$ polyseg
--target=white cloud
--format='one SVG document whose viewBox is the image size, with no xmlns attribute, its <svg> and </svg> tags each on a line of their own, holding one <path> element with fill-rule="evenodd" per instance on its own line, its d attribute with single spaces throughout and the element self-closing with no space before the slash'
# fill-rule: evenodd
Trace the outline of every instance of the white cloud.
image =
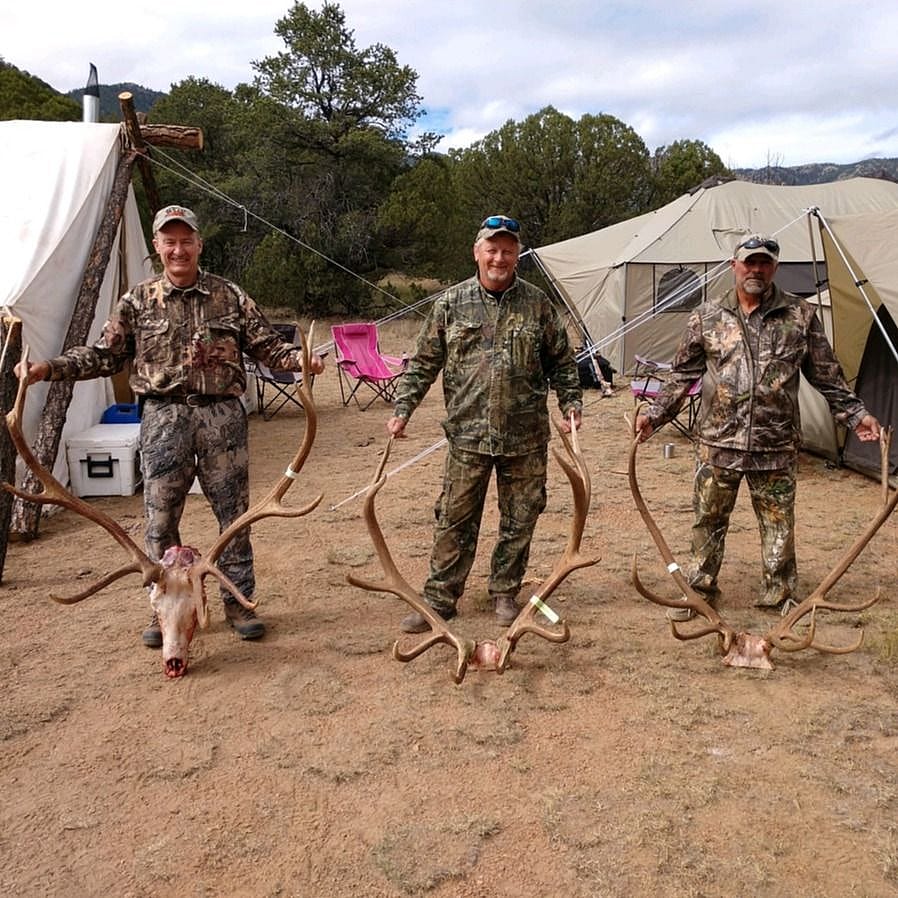
<svg viewBox="0 0 898 898">
<path fill-rule="evenodd" d="M 549 104 L 575 117 L 586 113 L 614 115 L 638 132 L 650 150 L 678 139 L 703 139 L 730 165 L 757 168 L 774 156 L 789 165 L 817 161 L 850 162 L 873 154 L 898 157 L 898 93 L 882 87 L 898 83 L 898 58 L 891 44 L 898 29 L 898 7 L 886 0 L 875 0 L 850 8 L 830 0 L 791 2 L 759 0 L 738 11 L 703 0 L 686 4 L 580 0 L 486 6 L 474 0 L 411 5 L 403 0 L 345 0 L 341 5 L 360 48 L 382 42 L 419 73 L 418 92 L 448 133 L 440 148 L 465 146 L 512 119 L 520 120 Z M 47 12 L 38 4 L 18 4 L 4 14 L 0 55 L 63 91 L 86 83 L 89 62 L 96 62 L 102 83 L 132 81 L 161 91 L 193 74 L 230 87 L 253 79 L 252 61 L 283 49 L 274 32 L 275 22 L 290 10 L 288 0 L 257 0 L 249 5 L 226 0 L 197 0 L 170 13 L 142 0 L 128 4 L 125 24 L 121 5 L 110 0 L 91 0 L 53 9 L 53 29 L 47 29 Z M 433 128 L 425 116 L 419 127 Z"/>
</svg>

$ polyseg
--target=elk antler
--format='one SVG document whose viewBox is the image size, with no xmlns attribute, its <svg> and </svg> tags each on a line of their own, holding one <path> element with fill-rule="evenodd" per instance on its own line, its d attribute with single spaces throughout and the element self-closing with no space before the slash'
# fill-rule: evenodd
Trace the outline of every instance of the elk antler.
<svg viewBox="0 0 898 898">
<path fill-rule="evenodd" d="M 569 626 L 544 602 L 572 571 L 597 564 L 599 558 L 584 558 L 579 551 L 591 499 L 591 481 L 587 466 L 580 450 L 576 428 L 572 418 L 570 436 L 562 430 L 558 422 L 553 419 L 553 423 L 561 438 L 566 452 L 566 457 L 553 447 L 553 454 L 569 480 L 573 494 L 574 510 L 568 541 L 563 554 L 547 578 L 542 582 L 505 633 L 498 641 L 499 653 L 497 672 L 503 673 L 518 640 L 529 632 L 555 643 L 565 643 L 570 637 Z M 538 610 L 553 623 L 562 625 L 560 630 L 550 629 L 534 621 L 534 615 Z"/>
<path fill-rule="evenodd" d="M 197 573 L 202 579 L 211 574 L 248 609 L 254 609 L 257 604 L 248 600 L 240 591 L 214 564 L 232 539 L 242 530 L 257 521 L 267 517 L 295 518 L 309 514 L 322 501 L 323 493 L 301 508 L 287 508 L 282 505 L 282 499 L 297 478 L 309 454 L 317 432 L 317 411 L 309 385 L 311 381 L 310 348 L 314 323 L 310 326 L 308 338 L 297 325 L 301 343 L 303 363 L 303 377 L 296 387 L 299 400 L 305 413 L 306 425 L 304 434 L 296 453 L 284 473 L 266 496 L 236 519 L 221 533 L 215 543 L 197 567 Z"/>
<path fill-rule="evenodd" d="M 821 609 L 842 612 L 859 612 L 874 605 L 881 598 L 881 590 L 878 586 L 872 597 L 854 604 L 843 604 L 826 601 L 825 597 L 867 545 L 898 504 L 898 489 L 889 492 L 889 452 L 892 435 L 892 428 L 883 428 L 880 439 L 882 501 L 879 509 L 863 532 L 837 562 L 829 573 L 809 596 L 783 617 L 782 621 L 765 635 L 764 639 L 772 646 L 788 652 L 811 648 L 821 652 L 835 654 L 846 654 L 860 648 L 865 634 L 862 629 L 856 641 L 844 646 L 833 646 L 816 640 L 816 610 Z M 794 626 L 806 615 L 810 615 L 808 630 L 804 636 L 797 635 Z"/>
<path fill-rule="evenodd" d="M 470 662 L 476 661 L 478 644 L 473 640 L 456 635 L 434 609 L 429 606 L 401 575 L 393 559 L 376 516 L 374 505 L 376 496 L 387 480 L 383 472 L 393 441 L 392 435 L 384 450 L 377 470 L 365 498 L 363 513 L 367 528 L 386 578 L 380 582 L 367 581 L 350 574 L 346 578 L 350 584 L 368 591 L 382 591 L 391 593 L 406 602 L 430 624 L 431 630 L 417 645 L 407 650 L 400 649 L 398 639 L 393 648 L 393 656 L 397 661 L 408 662 L 438 643 L 444 643 L 454 647 L 457 652 L 457 661 L 453 679 L 456 684 L 462 682 Z"/>
<path fill-rule="evenodd" d="M 631 492 L 636 506 L 675 583 L 682 593 L 681 598 L 671 599 L 659 595 L 648 589 L 639 579 L 637 557 L 634 552 L 632 567 L 632 577 L 635 588 L 642 596 L 659 605 L 677 608 L 686 608 L 706 619 L 710 626 L 689 632 L 679 630 L 675 622 L 669 619 L 672 635 L 679 640 L 694 639 L 717 633 L 720 652 L 728 656 L 737 641 L 737 632 L 727 624 L 710 604 L 689 584 L 645 502 L 638 484 L 636 473 L 636 453 L 641 441 L 634 431 L 629 455 L 628 476 Z"/>
<path fill-rule="evenodd" d="M 143 586 L 148 586 L 159 578 L 161 566 L 149 558 L 133 541 L 119 524 L 98 509 L 72 494 L 45 468 L 40 464 L 29 447 L 21 428 L 22 415 L 28 384 L 28 363 L 29 349 L 26 344 L 23 349 L 20 367 L 19 384 L 14 406 L 6 415 L 6 424 L 13 443 L 25 463 L 34 473 L 44 488 L 42 493 L 32 493 L 21 490 L 8 483 L 0 484 L 7 492 L 27 501 L 43 504 L 56 504 L 69 509 L 100 525 L 129 553 L 132 561 L 107 574 L 80 593 L 68 597 L 50 596 L 54 601 L 64 604 L 74 604 L 92 595 L 110 583 L 128 574 L 141 572 Z M 14 320 L 11 327 L 21 327 L 21 321 Z"/>
</svg>

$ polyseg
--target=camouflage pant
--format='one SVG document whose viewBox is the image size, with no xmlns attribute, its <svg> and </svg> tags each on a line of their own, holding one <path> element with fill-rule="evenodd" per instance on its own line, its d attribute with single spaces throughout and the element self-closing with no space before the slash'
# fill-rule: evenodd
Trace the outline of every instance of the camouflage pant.
<svg viewBox="0 0 898 898">
<path fill-rule="evenodd" d="M 182 544 L 179 525 L 190 486 L 196 474 L 217 519 L 220 532 L 247 509 L 249 494 L 247 430 L 246 413 L 237 398 L 199 407 L 149 399 L 144 406 L 140 435 L 146 525 L 145 546 L 151 558 L 158 560 L 169 546 Z M 253 557 L 248 527 L 234 538 L 220 556 L 218 566 L 248 598 L 253 595 L 254 587 Z"/>
<path fill-rule="evenodd" d="M 485 499 L 492 472 L 495 468 L 500 517 L 497 541 L 492 554 L 488 589 L 492 597 L 517 597 L 528 562 L 532 535 L 539 516 L 546 507 L 547 452 L 545 448 L 522 456 L 491 456 L 463 451 L 450 446 L 445 465 L 443 488 L 435 507 L 436 522 L 429 575 L 423 592 L 428 603 L 440 610 L 454 609 L 462 594 L 475 557 Z"/>
<path fill-rule="evenodd" d="M 797 574 L 794 537 L 794 508 L 796 488 L 796 468 L 794 464 L 785 470 L 744 472 L 724 469 L 699 461 L 696 468 L 693 502 L 695 516 L 692 531 L 692 568 L 687 572 L 691 583 L 702 591 L 713 592 L 716 588 L 717 576 L 722 563 L 727 530 L 742 478 L 746 479 L 760 532 L 763 573 L 762 594 L 758 604 L 775 605 L 797 594 Z"/>
</svg>

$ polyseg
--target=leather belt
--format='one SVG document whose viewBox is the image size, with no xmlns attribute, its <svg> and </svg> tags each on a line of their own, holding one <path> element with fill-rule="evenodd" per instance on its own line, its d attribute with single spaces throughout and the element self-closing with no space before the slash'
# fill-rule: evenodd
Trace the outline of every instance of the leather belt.
<svg viewBox="0 0 898 898">
<path fill-rule="evenodd" d="M 150 401 L 163 402 L 186 405 L 190 407 L 205 407 L 223 401 L 236 398 L 236 397 L 224 395 L 192 394 L 178 395 L 146 394 L 141 398 L 145 401 Z"/>
</svg>

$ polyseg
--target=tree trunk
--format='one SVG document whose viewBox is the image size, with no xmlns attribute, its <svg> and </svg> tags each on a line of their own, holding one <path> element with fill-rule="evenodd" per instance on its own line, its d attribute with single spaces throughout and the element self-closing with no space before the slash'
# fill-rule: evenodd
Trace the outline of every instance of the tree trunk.
<svg viewBox="0 0 898 898">
<path fill-rule="evenodd" d="M 203 149 L 203 133 L 200 128 L 194 127 L 159 124 L 141 124 L 140 130 L 145 142 L 151 145 L 170 147 L 181 149 Z"/>
<path fill-rule="evenodd" d="M 0 367 L 0 410 L 4 416 L 12 409 L 17 391 L 18 382 L 13 373 L 13 368 L 20 358 L 22 349 L 21 330 L 21 321 L 16 318 L 5 316 L 0 321 L 0 339 L 3 345 L 2 360 Z M 3 489 L 0 493 L 0 583 L 2 583 L 9 536 L 10 524 L 14 497 Z M 14 485 L 16 474 L 16 452 L 4 423 L 0 437 L 0 475 L 3 481 Z"/>
<path fill-rule="evenodd" d="M 120 158 L 105 212 L 97 232 L 87 263 L 67 334 L 62 348 L 63 352 L 72 347 L 85 344 L 96 312 L 96 305 L 116 234 L 122 218 L 136 154 L 132 151 L 125 151 Z M 51 471 L 58 453 L 63 425 L 71 399 L 74 383 L 70 381 L 51 382 L 33 450 L 37 460 Z M 37 538 L 41 505 L 16 499 L 14 503 L 12 527 L 25 539 Z M 24 489 L 34 492 L 39 490 L 39 480 L 29 471 L 23 484 Z"/>
</svg>

